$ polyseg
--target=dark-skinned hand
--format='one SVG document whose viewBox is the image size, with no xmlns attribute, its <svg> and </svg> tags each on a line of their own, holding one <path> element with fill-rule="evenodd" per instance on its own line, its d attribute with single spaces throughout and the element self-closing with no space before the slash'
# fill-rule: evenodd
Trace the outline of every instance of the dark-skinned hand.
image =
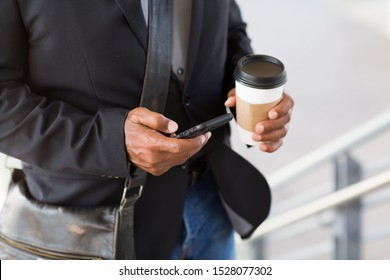
<svg viewBox="0 0 390 280">
<path fill-rule="evenodd" d="M 212 133 L 206 133 L 191 139 L 177 139 L 172 137 L 178 128 L 177 123 L 167 118 L 161 114 L 156 113 L 142 107 L 138 107 L 130 111 L 127 116 L 124 126 L 125 138 L 125 142 L 128 158 L 136 166 L 156 176 L 161 175 L 173 167 L 182 164 L 199 151 L 207 142 Z"/>
</svg>

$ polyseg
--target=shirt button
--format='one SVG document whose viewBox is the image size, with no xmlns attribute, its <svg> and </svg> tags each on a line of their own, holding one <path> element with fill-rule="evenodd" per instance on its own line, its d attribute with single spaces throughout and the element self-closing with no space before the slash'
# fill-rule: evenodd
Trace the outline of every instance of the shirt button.
<svg viewBox="0 0 390 280">
<path fill-rule="evenodd" d="M 184 73 L 184 69 L 182 68 L 178 68 L 177 70 L 177 74 L 180 76 L 182 76 Z"/>
</svg>

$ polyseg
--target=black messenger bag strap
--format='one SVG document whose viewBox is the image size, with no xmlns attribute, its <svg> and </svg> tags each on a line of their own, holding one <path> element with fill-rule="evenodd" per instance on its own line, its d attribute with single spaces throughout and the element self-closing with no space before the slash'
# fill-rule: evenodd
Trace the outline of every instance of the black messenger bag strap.
<svg viewBox="0 0 390 280">
<path fill-rule="evenodd" d="M 172 43 L 172 0 L 149 0 L 148 40 L 148 48 L 144 81 L 140 106 L 144 107 L 155 112 L 164 113 L 168 90 L 171 73 L 172 53 L 171 55 Z"/>
<path fill-rule="evenodd" d="M 164 113 L 167 96 L 171 72 L 172 27 L 172 0 L 149 0 L 148 7 L 149 11 L 148 22 L 148 41 L 144 80 L 140 106 L 155 112 Z M 117 259 L 135 259 L 135 250 L 133 235 L 133 228 L 134 204 L 141 195 L 142 189 L 145 182 L 147 173 L 142 170 L 138 169 L 132 174 L 132 178 L 126 181 L 126 185 L 118 213 L 118 232 L 116 248 L 117 248 Z M 137 195 L 128 195 L 133 191 L 139 187 Z"/>
</svg>

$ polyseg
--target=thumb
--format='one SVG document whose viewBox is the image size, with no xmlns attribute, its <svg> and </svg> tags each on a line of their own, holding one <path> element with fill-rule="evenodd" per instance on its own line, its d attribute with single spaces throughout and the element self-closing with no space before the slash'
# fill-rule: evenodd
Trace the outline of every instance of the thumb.
<svg viewBox="0 0 390 280">
<path fill-rule="evenodd" d="M 170 134 L 176 132 L 178 128 L 178 124 L 161 114 L 151 111 L 146 108 L 142 107 L 137 107 L 139 108 L 134 109 L 129 113 L 129 117 L 132 122 L 143 125 L 150 128 L 161 132 Z"/>
<path fill-rule="evenodd" d="M 228 93 L 228 97 L 224 104 L 227 107 L 232 107 L 236 106 L 236 89 L 235 88 L 231 89 Z"/>
</svg>

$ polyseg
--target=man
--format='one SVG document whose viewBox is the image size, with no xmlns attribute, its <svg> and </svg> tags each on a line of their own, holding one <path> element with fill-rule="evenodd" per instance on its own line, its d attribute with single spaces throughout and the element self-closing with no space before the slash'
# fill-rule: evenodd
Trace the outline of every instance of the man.
<svg viewBox="0 0 390 280">
<path fill-rule="evenodd" d="M 191 139 L 177 140 L 172 135 L 225 112 L 227 107 L 235 107 L 233 71 L 239 57 L 252 52 L 239 9 L 234 1 L 173 1 L 173 28 L 172 71 L 165 113 L 161 114 L 139 107 L 144 77 L 147 46 L 147 0 L 113 0 L 95 1 L 85 0 L 31 1 L 1 0 L 0 8 L 0 151 L 22 160 L 29 193 L 34 200 L 50 205 L 66 207 L 94 207 L 119 204 L 126 178 L 131 178 L 135 168 L 149 173 L 142 196 L 135 205 L 135 244 L 137 259 L 191 258 L 196 259 L 234 259 L 233 232 L 231 222 L 236 214 L 225 214 L 228 209 L 235 210 L 235 198 L 241 192 L 227 191 L 224 184 L 216 184 L 220 179 L 211 168 L 210 146 L 221 146 L 228 142 L 229 126 Z M 286 133 L 293 101 L 286 93 L 283 99 L 269 114 L 270 120 L 258 123 L 253 139 L 264 142 L 259 146 L 263 151 L 272 152 L 279 148 Z M 240 223 L 249 228 L 241 236 L 248 236 L 261 221 L 247 224 L 245 219 Z M 235 162 L 230 162 L 232 173 L 236 169 Z"/>
</svg>

